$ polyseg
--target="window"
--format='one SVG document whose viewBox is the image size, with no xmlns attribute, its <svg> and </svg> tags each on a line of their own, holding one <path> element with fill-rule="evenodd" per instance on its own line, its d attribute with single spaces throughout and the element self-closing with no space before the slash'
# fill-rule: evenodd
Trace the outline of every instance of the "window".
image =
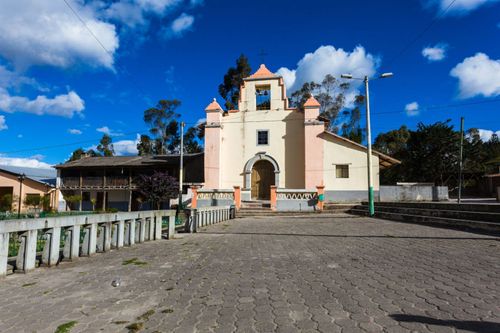
<svg viewBox="0 0 500 333">
<path fill-rule="evenodd" d="M 256 86 L 256 109 L 259 110 L 270 110 L 270 100 L 271 94 L 270 85 L 264 85 L 260 86 Z"/>
<path fill-rule="evenodd" d="M 349 178 L 349 166 L 347 165 L 336 165 L 336 178 Z"/>
<path fill-rule="evenodd" d="M 269 143 L 269 131 L 267 130 L 258 130 L 257 133 L 257 145 L 268 145 Z"/>
</svg>

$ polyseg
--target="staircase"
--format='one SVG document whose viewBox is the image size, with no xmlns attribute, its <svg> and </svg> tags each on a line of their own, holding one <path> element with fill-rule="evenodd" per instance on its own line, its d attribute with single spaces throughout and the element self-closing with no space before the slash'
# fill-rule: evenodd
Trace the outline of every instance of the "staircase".
<svg viewBox="0 0 500 333">
<path fill-rule="evenodd" d="M 381 203 L 375 203 L 375 216 L 380 218 L 404 222 L 416 223 L 466 229 L 487 232 L 500 233 L 500 205 L 476 204 L 433 203 L 411 202 L 383 202 Z M 353 214 L 362 215 L 368 215 L 368 206 L 365 202 L 351 208 L 348 212 Z"/>
<path fill-rule="evenodd" d="M 350 209 L 354 208 L 357 205 L 353 204 L 325 204 L 324 211 L 313 211 L 315 212 L 307 211 L 302 212 L 298 211 L 280 211 L 280 212 L 271 210 L 269 201 L 243 201 L 240 209 L 235 216 L 240 217 L 245 217 L 268 216 L 293 216 L 309 214 L 344 214 L 348 213 Z"/>
</svg>

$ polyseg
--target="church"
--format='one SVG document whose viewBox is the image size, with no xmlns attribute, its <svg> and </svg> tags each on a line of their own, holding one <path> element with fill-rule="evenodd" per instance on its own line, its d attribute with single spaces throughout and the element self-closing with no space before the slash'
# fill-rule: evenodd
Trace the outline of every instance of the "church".
<svg viewBox="0 0 500 333">
<path fill-rule="evenodd" d="M 241 88 L 237 110 L 223 110 L 215 99 L 205 108 L 206 114 L 204 168 L 204 188 L 214 190 L 231 189 L 235 186 L 241 187 L 241 200 L 246 201 L 269 199 L 271 185 L 285 189 L 314 189 L 318 186 L 324 186 L 324 201 L 343 202 L 367 200 L 367 151 L 366 147 L 329 131 L 325 123 L 320 117 L 320 105 L 314 97 L 310 97 L 304 105 L 304 111 L 289 107 L 283 78 L 267 69 L 264 64 L 255 73 L 244 79 Z M 400 161 L 373 150 L 373 180 L 375 196 L 377 199 L 379 186 L 379 171 L 398 163 Z"/>
</svg>

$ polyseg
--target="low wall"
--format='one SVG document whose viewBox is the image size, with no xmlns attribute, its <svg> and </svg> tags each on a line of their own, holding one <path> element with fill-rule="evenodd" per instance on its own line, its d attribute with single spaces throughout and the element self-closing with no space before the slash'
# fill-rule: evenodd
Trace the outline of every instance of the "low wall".
<svg viewBox="0 0 500 333">
<path fill-rule="evenodd" d="M 315 211 L 319 209 L 317 206 L 318 202 L 318 196 L 317 192 L 313 190 L 289 189 L 276 189 L 276 202 L 275 211 L 295 211 L 299 212 L 304 211 Z"/>
<path fill-rule="evenodd" d="M 325 201 L 337 203 L 357 203 L 368 200 L 368 192 L 365 190 L 325 190 Z M 379 196 L 379 191 L 374 191 L 375 201 Z"/>
<path fill-rule="evenodd" d="M 206 207 L 229 206 L 234 204 L 234 189 L 220 189 L 216 190 L 204 189 L 198 189 L 197 192 L 196 207 L 199 208 Z"/>
<path fill-rule="evenodd" d="M 234 211 L 232 212 L 230 206 L 220 206 L 216 207 L 206 207 L 190 209 L 187 210 L 188 214 L 188 217 L 185 224 L 185 231 L 191 233 L 196 232 L 199 228 L 214 224 L 235 218 Z"/>
<path fill-rule="evenodd" d="M 418 185 L 398 185 L 394 186 L 380 186 L 379 197 L 380 202 L 393 202 L 416 201 L 445 201 L 449 200 L 448 193 L 448 187 L 444 186 Z"/>
<path fill-rule="evenodd" d="M 45 239 L 44 246 L 41 258 L 41 264 L 49 267 L 57 264 L 60 260 L 61 240 L 65 239 L 62 251 L 62 260 L 73 260 L 81 256 L 90 256 L 97 252 L 106 252 L 114 248 L 129 246 L 149 240 L 156 240 L 161 239 L 163 218 L 168 217 L 168 238 L 172 238 L 175 231 L 175 211 L 170 210 L 150 211 L 101 214 L 79 215 L 59 217 L 10 220 L 0 222 L 0 276 L 6 275 L 10 240 L 12 235 L 17 235 L 21 241 L 14 265 L 15 272 L 28 272 L 36 268 L 37 262 L 37 241 L 40 235 Z M 79 237 L 83 233 L 83 240 Z"/>
</svg>

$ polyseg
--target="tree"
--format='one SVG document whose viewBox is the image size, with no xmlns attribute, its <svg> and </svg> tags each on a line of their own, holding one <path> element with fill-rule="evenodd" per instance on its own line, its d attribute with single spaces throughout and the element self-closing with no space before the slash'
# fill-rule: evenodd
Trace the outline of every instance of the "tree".
<svg viewBox="0 0 500 333">
<path fill-rule="evenodd" d="M 81 158 L 85 157 L 86 154 L 83 148 L 77 148 L 72 154 L 68 161 L 69 162 L 81 159 Z"/>
<path fill-rule="evenodd" d="M 184 149 L 186 153 L 198 153 L 203 151 L 203 147 L 198 143 L 197 139 L 201 139 L 200 137 L 201 133 L 200 129 L 196 127 L 191 127 L 185 132 L 184 137 Z"/>
<path fill-rule="evenodd" d="M 227 72 L 224 76 L 223 81 L 218 87 L 219 93 L 225 101 L 225 105 L 226 109 L 236 109 L 238 104 L 240 89 L 244 78 L 250 76 L 251 72 L 251 68 L 249 64 L 248 59 L 245 55 L 241 54 L 236 61 L 236 67 L 230 67 Z"/>
<path fill-rule="evenodd" d="M 174 177 L 170 176 L 166 173 L 156 171 L 151 175 L 140 175 L 135 181 L 139 193 L 144 197 L 145 201 L 150 202 L 151 206 L 159 210 L 162 202 L 167 201 L 173 198 L 177 197 L 179 189 L 177 180 Z"/>
<path fill-rule="evenodd" d="M 392 130 L 386 133 L 380 133 L 375 139 L 373 147 L 380 152 L 392 156 L 396 158 L 400 158 L 407 148 L 407 142 L 410 136 L 410 132 L 405 124 L 397 130 Z"/>
<path fill-rule="evenodd" d="M 25 206 L 30 206 L 34 208 L 32 209 L 38 209 L 41 203 L 41 196 L 36 194 L 37 195 L 31 195 L 27 194 L 23 202 Z"/>
<path fill-rule="evenodd" d="M 153 142 L 149 136 L 147 135 L 142 135 L 141 134 L 139 143 L 137 145 L 138 155 L 141 156 L 146 156 L 153 155 Z"/>
<path fill-rule="evenodd" d="M 13 199 L 13 195 L 11 194 L 5 194 L 1 196 L 0 197 L 0 211 L 3 212 L 7 212 L 12 210 Z"/>
<path fill-rule="evenodd" d="M 97 150 L 101 155 L 105 157 L 109 157 L 114 155 L 114 148 L 112 143 L 112 139 L 108 134 L 104 134 L 100 141 L 98 147 L 97 145 Z"/>
<path fill-rule="evenodd" d="M 144 111 L 144 120 L 150 127 L 150 132 L 153 136 L 154 140 L 154 148 L 153 150 L 155 154 L 166 154 L 168 147 L 174 147 L 177 135 L 178 124 L 176 120 L 174 120 L 180 116 L 176 112 L 176 110 L 181 104 L 180 100 L 174 99 L 172 100 L 160 100 L 154 108 L 150 108 Z"/>
<path fill-rule="evenodd" d="M 74 207 L 81 202 L 82 198 L 80 195 L 67 195 L 63 194 L 64 198 L 64 199 L 66 202 L 67 207 L 68 207 L 73 210 L 73 209 L 76 210 L 80 208 L 78 207 Z"/>
<path fill-rule="evenodd" d="M 341 135 L 354 141 L 361 143 L 364 131 L 361 127 L 360 123 L 361 117 L 360 108 L 364 103 L 364 96 L 360 95 L 354 97 L 354 108 L 351 110 L 346 109 L 346 100 L 345 95 L 350 87 L 349 83 L 339 81 L 328 73 L 320 83 L 312 82 L 305 82 L 301 88 L 292 93 L 290 97 L 290 105 L 302 111 L 304 110 L 303 105 L 310 96 L 314 96 L 320 104 L 320 115 L 324 118 L 328 119 L 329 130 L 338 133 L 342 130 Z"/>
</svg>

